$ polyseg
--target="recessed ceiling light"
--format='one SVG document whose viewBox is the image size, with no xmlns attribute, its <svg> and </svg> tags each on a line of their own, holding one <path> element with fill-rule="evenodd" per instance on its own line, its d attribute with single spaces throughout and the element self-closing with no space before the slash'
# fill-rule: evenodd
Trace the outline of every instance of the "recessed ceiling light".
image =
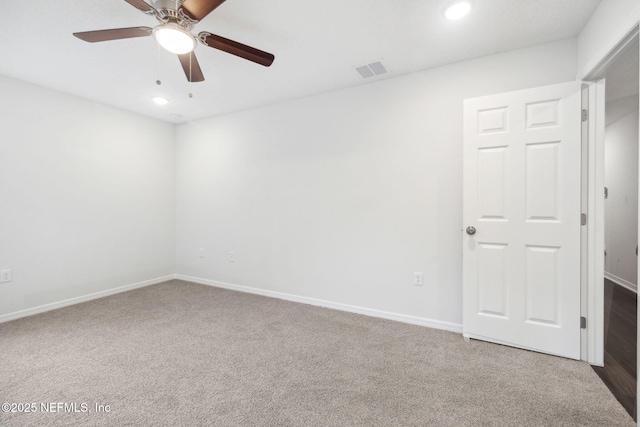
<svg viewBox="0 0 640 427">
<path fill-rule="evenodd" d="M 153 100 L 156 104 L 161 105 L 165 105 L 170 101 L 166 98 L 162 97 L 154 97 Z"/>
<path fill-rule="evenodd" d="M 472 6 L 470 1 L 456 1 L 447 6 L 444 13 L 445 17 L 450 20 L 456 20 L 460 19 L 466 15 L 470 12 Z"/>
</svg>

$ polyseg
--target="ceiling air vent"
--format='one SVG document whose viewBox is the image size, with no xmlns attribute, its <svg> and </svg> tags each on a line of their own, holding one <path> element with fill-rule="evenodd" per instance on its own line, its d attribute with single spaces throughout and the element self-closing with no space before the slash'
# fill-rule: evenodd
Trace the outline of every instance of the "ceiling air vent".
<svg viewBox="0 0 640 427">
<path fill-rule="evenodd" d="M 366 79 L 389 73 L 388 71 L 381 61 L 377 61 L 371 63 L 355 67 L 355 69 L 360 75 L 363 79 Z"/>
</svg>

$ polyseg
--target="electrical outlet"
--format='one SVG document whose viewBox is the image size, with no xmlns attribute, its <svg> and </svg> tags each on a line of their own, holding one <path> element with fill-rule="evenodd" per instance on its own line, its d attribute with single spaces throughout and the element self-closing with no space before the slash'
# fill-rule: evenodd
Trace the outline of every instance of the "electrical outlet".
<svg viewBox="0 0 640 427">
<path fill-rule="evenodd" d="M 0 273 L 0 283 L 11 282 L 12 280 L 12 271 L 11 269 L 7 269 L 5 270 L 1 270 Z"/>
<path fill-rule="evenodd" d="M 231 251 L 228 253 L 229 257 L 229 262 L 235 262 L 235 252 Z"/>
<path fill-rule="evenodd" d="M 199 258 L 204 258 L 204 248 L 200 248 L 199 251 Z"/>
<path fill-rule="evenodd" d="M 414 285 L 417 286 L 423 286 L 423 273 L 421 272 L 414 272 Z"/>
</svg>

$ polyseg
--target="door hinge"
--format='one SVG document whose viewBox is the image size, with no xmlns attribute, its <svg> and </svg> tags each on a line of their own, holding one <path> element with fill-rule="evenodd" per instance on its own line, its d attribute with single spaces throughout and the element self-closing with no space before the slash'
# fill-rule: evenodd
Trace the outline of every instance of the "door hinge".
<svg viewBox="0 0 640 427">
<path fill-rule="evenodd" d="M 606 187 L 604 187 L 604 198 L 607 199 L 608 199 L 608 188 Z"/>
<path fill-rule="evenodd" d="M 587 214 L 583 213 L 581 215 L 581 225 L 583 226 L 587 224 Z"/>
<path fill-rule="evenodd" d="M 588 121 L 588 110 L 586 109 L 582 109 L 582 122 L 584 122 Z"/>
<path fill-rule="evenodd" d="M 587 321 L 586 317 L 582 316 L 581 318 L 580 316 L 580 328 L 582 329 L 586 329 L 587 327 Z"/>
</svg>

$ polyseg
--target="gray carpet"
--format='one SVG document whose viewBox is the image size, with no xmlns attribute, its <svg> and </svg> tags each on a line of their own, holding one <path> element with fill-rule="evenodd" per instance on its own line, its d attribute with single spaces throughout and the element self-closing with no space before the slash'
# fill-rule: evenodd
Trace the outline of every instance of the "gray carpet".
<svg viewBox="0 0 640 427">
<path fill-rule="evenodd" d="M 633 421 L 587 364 L 476 341 L 465 342 L 459 334 L 183 282 L 172 281 L 6 323 L 0 325 L 0 402 L 37 403 L 35 413 L 0 413 L 0 426 L 65 426 L 69 425 L 124 426 L 516 426 L 633 426 Z M 39 405 L 44 401 L 59 412 L 45 413 Z M 95 412 L 95 403 L 110 406 L 110 412 Z"/>
</svg>

